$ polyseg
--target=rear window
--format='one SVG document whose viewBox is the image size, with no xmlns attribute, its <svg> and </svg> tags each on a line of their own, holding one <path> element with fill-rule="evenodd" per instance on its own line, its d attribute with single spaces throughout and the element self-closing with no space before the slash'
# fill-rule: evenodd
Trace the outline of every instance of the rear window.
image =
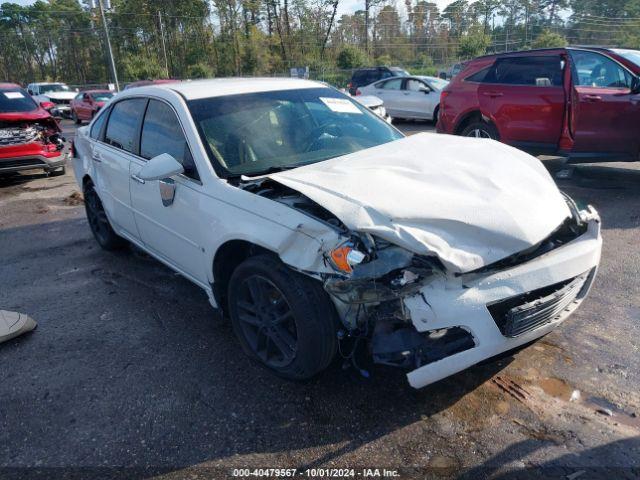
<svg viewBox="0 0 640 480">
<path fill-rule="evenodd" d="M 545 87 L 562 86 L 562 79 L 563 61 L 559 55 L 557 56 L 534 56 L 512 57 L 498 59 L 493 66 L 488 71 L 482 82 L 487 83 L 511 85 L 519 85 Z"/>
<path fill-rule="evenodd" d="M 15 88 L 17 89 L 0 90 L 0 113 L 29 112 L 37 109 L 37 105 L 31 97 L 31 96 L 21 89 Z"/>
<path fill-rule="evenodd" d="M 146 103 L 146 99 L 139 98 L 133 99 L 126 99 L 115 104 L 111 111 L 105 135 L 105 142 L 117 148 L 133 153 L 135 152 L 136 144 L 136 136 L 137 128 L 142 117 Z"/>
</svg>

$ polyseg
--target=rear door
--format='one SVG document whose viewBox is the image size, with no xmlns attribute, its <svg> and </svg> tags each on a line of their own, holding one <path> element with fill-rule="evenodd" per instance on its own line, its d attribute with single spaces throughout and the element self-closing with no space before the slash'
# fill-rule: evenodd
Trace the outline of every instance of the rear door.
<svg viewBox="0 0 640 480">
<path fill-rule="evenodd" d="M 402 92 L 403 79 L 399 77 L 395 77 L 390 79 L 376 83 L 372 94 L 382 99 L 384 103 L 384 106 L 388 114 L 392 116 L 398 116 L 404 113 L 402 109 Z"/>
<path fill-rule="evenodd" d="M 638 160 L 638 153 L 640 146 L 640 95 L 632 93 L 633 75 L 622 65 L 603 54 L 585 50 L 570 50 L 571 55 L 573 86 L 573 108 L 570 125 L 574 143 L 570 156 L 572 160 Z"/>
<path fill-rule="evenodd" d="M 518 56 L 500 57 L 489 70 L 478 90 L 479 102 L 483 114 L 491 118 L 498 128 L 501 141 L 530 151 L 541 152 L 556 152 L 562 130 L 565 108 L 565 91 L 563 85 L 563 73 L 567 60 L 559 53 L 538 53 Z"/>
<path fill-rule="evenodd" d="M 206 215 L 198 209 L 203 203 L 203 187 L 180 122 L 173 108 L 162 100 L 150 99 L 143 122 L 140 140 L 140 156 L 133 159 L 131 165 L 131 193 L 132 203 L 140 236 L 146 247 L 156 255 L 185 273 L 203 287 L 207 286 L 207 265 L 205 261 L 204 246 L 205 240 L 203 232 L 211 232 L 210 226 L 202 222 Z M 148 160 L 163 153 L 170 154 L 183 165 L 185 173 L 172 178 L 150 181 L 139 180 L 138 174 Z M 169 201 L 165 193 L 164 201 L 160 193 L 164 189 L 173 190 L 173 199 Z"/>
<path fill-rule="evenodd" d="M 138 148 L 139 128 L 146 105 L 147 100 L 142 98 L 129 98 L 117 102 L 111 109 L 102 141 L 95 143 L 91 154 L 91 160 L 94 164 L 97 174 L 95 179 L 100 197 L 109 218 L 118 231 L 134 239 L 139 237 L 131 205 L 129 185 L 130 164 Z"/>
</svg>

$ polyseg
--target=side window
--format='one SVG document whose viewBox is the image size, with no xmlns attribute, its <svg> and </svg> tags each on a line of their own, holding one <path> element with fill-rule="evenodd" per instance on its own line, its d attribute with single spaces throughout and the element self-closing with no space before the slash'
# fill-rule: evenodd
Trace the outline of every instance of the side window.
<svg viewBox="0 0 640 480">
<path fill-rule="evenodd" d="M 393 75 L 390 71 L 386 70 L 384 70 L 383 72 L 382 70 L 381 78 L 383 79 L 388 78 L 393 76 Z"/>
<path fill-rule="evenodd" d="M 142 129 L 140 149 L 140 156 L 149 159 L 164 153 L 168 153 L 181 163 L 185 171 L 186 176 L 199 180 L 198 173 L 186 140 L 175 113 L 167 104 L 156 100 L 150 100 L 145 117 Z"/>
<path fill-rule="evenodd" d="M 472 82 L 483 83 L 487 74 L 492 67 L 491 65 L 490 67 L 486 67 L 483 69 L 471 75 L 465 79 L 465 81 Z"/>
<path fill-rule="evenodd" d="M 418 92 L 427 88 L 428 88 L 424 83 L 418 80 L 412 79 L 407 79 L 405 86 L 405 90 Z"/>
<path fill-rule="evenodd" d="M 498 59 L 494 65 L 488 72 L 483 83 L 489 83 L 511 85 L 520 85 L 544 87 L 562 86 L 563 82 L 563 77 L 562 73 L 563 65 L 562 58 L 558 55 L 551 55 L 547 56 L 534 56 L 512 57 Z"/>
<path fill-rule="evenodd" d="M 103 124 L 105 123 L 105 119 L 109 116 L 109 111 L 105 110 L 96 118 L 91 126 L 90 133 L 90 137 L 97 140 L 101 132 Z"/>
<path fill-rule="evenodd" d="M 111 110 L 106 130 L 104 142 L 108 144 L 131 153 L 135 153 L 136 145 L 136 132 L 146 104 L 147 100 L 142 98 L 135 98 L 121 101 L 115 104 Z"/>
<path fill-rule="evenodd" d="M 381 87 L 382 89 L 389 90 L 400 90 L 402 85 L 402 78 L 394 78 L 396 79 L 389 80 L 383 83 Z"/>
<path fill-rule="evenodd" d="M 76 100 L 81 100 L 83 98 L 83 94 L 81 93 L 80 93 L 73 99 Z"/>
<path fill-rule="evenodd" d="M 571 57 L 573 61 L 573 75 L 575 85 L 580 86 L 592 87 L 631 88 L 632 82 L 632 77 L 630 73 L 616 62 L 605 56 L 597 53 L 584 51 L 574 51 L 571 51 Z"/>
</svg>

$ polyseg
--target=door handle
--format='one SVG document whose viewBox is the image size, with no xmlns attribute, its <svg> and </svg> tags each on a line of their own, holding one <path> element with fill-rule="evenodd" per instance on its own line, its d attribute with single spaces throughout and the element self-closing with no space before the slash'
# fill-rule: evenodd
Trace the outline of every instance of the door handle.
<svg viewBox="0 0 640 480">
<path fill-rule="evenodd" d="M 585 100 L 591 102 L 597 102 L 602 101 L 602 97 L 598 95 L 585 95 Z"/>
<path fill-rule="evenodd" d="M 141 184 L 145 184 L 145 180 L 141 178 L 135 174 L 131 174 L 131 179 L 132 179 L 138 183 Z"/>
<path fill-rule="evenodd" d="M 99 163 L 101 162 L 101 157 L 99 153 L 97 152 L 93 152 L 92 155 L 92 160 Z"/>
<path fill-rule="evenodd" d="M 484 92 L 483 95 L 486 96 L 493 98 L 502 97 L 504 94 L 500 92 Z"/>
</svg>

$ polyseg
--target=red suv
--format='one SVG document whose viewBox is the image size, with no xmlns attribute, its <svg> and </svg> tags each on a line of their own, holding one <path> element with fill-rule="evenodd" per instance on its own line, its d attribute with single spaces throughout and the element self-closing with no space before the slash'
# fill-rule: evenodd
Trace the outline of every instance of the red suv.
<svg viewBox="0 0 640 480">
<path fill-rule="evenodd" d="M 43 169 L 51 175 L 60 175 L 65 173 L 66 153 L 64 149 L 64 140 L 60 134 L 60 128 L 57 122 L 50 114 L 34 101 L 28 93 L 17 85 L 6 83 L 0 83 L 0 175 L 30 169 Z"/>
<path fill-rule="evenodd" d="M 88 90 L 79 93 L 71 102 L 71 116 L 76 124 L 80 124 L 83 120 L 90 121 L 92 120 L 94 116 L 114 94 L 114 92 L 107 90 Z"/>
<path fill-rule="evenodd" d="M 466 66 L 441 93 L 440 114 L 437 126 L 438 132 L 476 137 L 492 138 L 535 154 L 552 154 L 567 155 L 572 162 L 611 161 L 640 161 L 640 51 L 634 50 L 585 47 L 570 47 L 555 49 L 533 50 L 480 57 L 470 62 Z"/>
</svg>

